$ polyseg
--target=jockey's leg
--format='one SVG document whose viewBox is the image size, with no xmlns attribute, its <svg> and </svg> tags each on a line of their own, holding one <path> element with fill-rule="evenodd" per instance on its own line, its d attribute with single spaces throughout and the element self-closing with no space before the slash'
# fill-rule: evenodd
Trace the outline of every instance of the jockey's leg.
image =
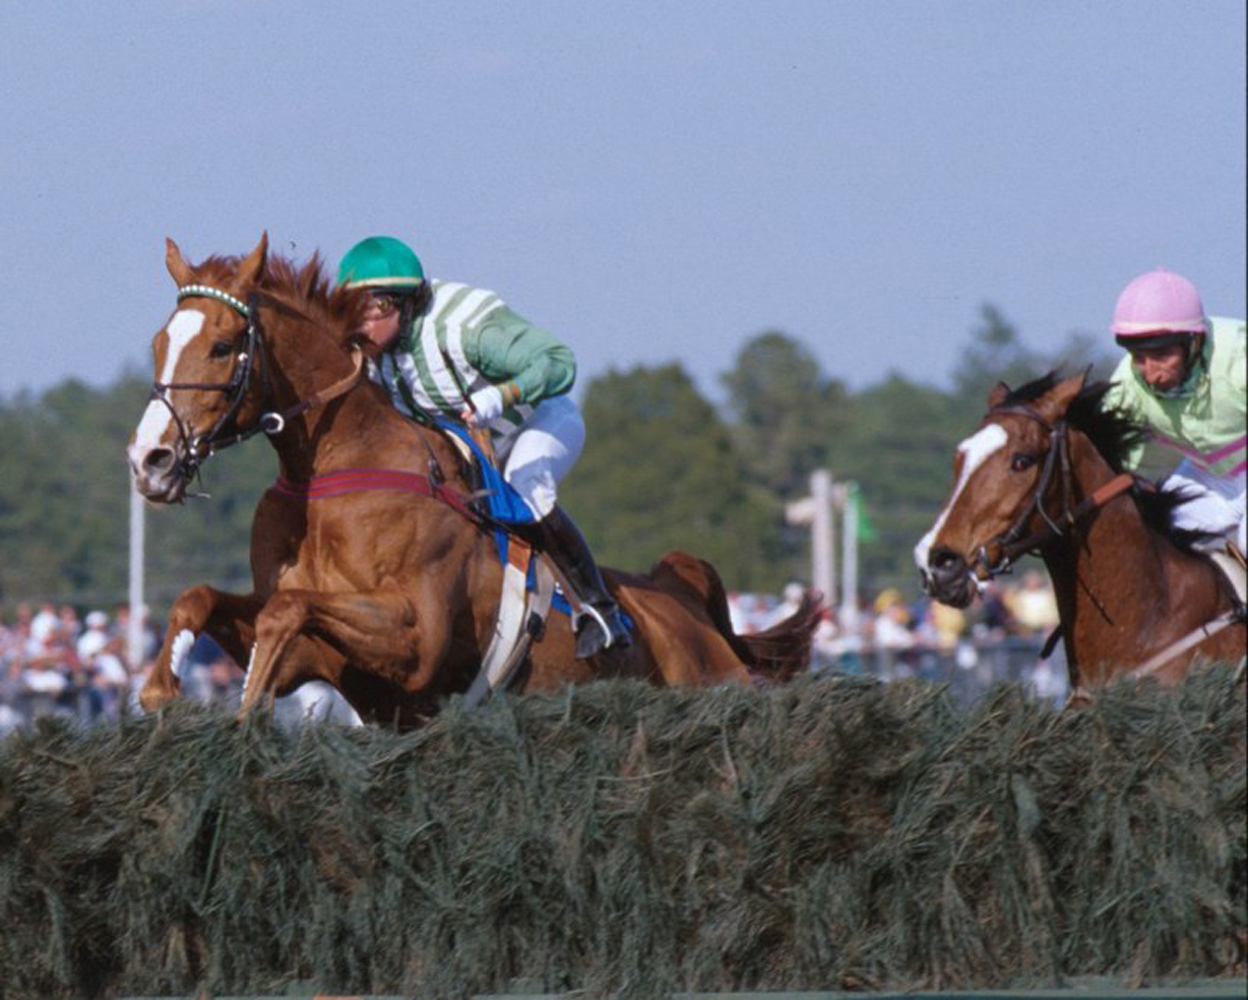
<svg viewBox="0 0 1248 1000">
<path fill-rule="evenodd" d="M 1211 533 L 1209 540 L 1197 544 L 1198 550 L 1208 555 L 1227 579 L 1241 607 L 1248 601 L 1248 588 L 1243 559 L 1246 523 L 1245 516 L 1245 492 L 1242 485 L 1229 477 L 1215 477 L 1185 460 L 1163 483 L 1165 489 L 1180 489 L 1190 498 L 1174 509 L 1173 519 L 1175 527 Z"/>
<path fill-rule="evenodd" d="M 1184 459 L 1162 484 L 1163 490 L 1180 492 L 1187 498 L 1174 509 L 1173 521 L 1177 528 L 1233 537 L 1237 532 L 1242 543 L 1245 512 L 1245 484 L 1242 476 L 1217 476 Z"/>
<path fill-rule="evenodd" d="M 531 541 L 551 558 L 581 604 L 585 613 L 577 627 L 576 657 L 586 658 L 611 645 L 627 645 L 632 641 L 616 603 L 605 584 L 590 549 L 574 523 L 557 506 L 557 484 L 574 465 L 584 444 L 584 422 L 575 403 L 563 395 L 540 402 L 519 432 L 506 454 L 504 476 L 530 509 L 537 523 L 524 531 Z"/>
<path fill-rule="evenodd" d="M 575 524 L 560 508 L 556 507 L 537 525 L 539 546 L 554 562 L 573 590 L 585 613 L 592 620 L 579 623 L 576 638 L 576 657 L 587 658 L 610 646 L 627 646 L 631 644 L 631 636 L 623 621 L 618 605 L 608 589 L 588 545 Z"/>
</svg>

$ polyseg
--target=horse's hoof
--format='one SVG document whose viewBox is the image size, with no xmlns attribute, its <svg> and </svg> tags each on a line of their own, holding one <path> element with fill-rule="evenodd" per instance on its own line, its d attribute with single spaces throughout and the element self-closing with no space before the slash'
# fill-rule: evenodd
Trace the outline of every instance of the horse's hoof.
<svg viewBox="0 0 1248 1000">
<path fill-rule="evenodd" d="M 164 690 L 145 688 L 140 691 L 138 699 L 139 705 L 145 714 L 152 714 L 174 701 L 178 699 L 178 691 L 171 692 Z"/>
</svg>

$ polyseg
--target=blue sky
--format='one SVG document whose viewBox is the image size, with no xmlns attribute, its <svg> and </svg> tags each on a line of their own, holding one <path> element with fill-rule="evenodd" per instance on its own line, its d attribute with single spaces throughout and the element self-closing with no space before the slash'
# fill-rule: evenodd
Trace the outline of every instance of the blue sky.
<svg viewBox="0 0 1248 1000">
<path fill-rule="evenodd" d="M 1242 0 L 990 0 L 775 0 L 771 2 L 372 2 L 321 4 L 283 0 L 133 0 L 116 4 L 9 2 L 0 7 L 3 225 L 0 399 L 74 378 L 106 386 L 129 365 L 148 374 L 148 341 L 174 306 L 162 244 L 171 235 L 190 259 L 249 250 L 266 228 L 276 250 L 301 261 L 317 249 L 333 263 L 360 236 L 383 232 L 408 239 L 434 275 L 486 286 L 577 350 L 583 381 L 612 369 L 680 361 L 709 396 L 750 337 L 777 328 L 804 342 L 827 373 L 861 389 L 895 370 L 917 381 L 944 386 L 984 302 L 995 303 L 1036 350 L 1058 350 L 1073 330 L 1104 334 L 1118 289 L 1137 273 L 1163 263 L 1195 280 L 1211 313 L 1245 315 L 1245 6 Z"/>
</svg>

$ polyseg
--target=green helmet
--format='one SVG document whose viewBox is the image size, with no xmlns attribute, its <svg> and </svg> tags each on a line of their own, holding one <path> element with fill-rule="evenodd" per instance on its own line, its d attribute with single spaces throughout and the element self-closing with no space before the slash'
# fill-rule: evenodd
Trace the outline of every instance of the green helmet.
<svg viewBox="0 0 1248 1000">
<path fill-rule="evenodd" d="M 350 288 L 364 287 L 389 289 L 395 291 L 415 291 L 424 284 L 425 278 L 420 260 L 411 248 L 396 238 L 385 236 L 371 236 L 355 244 L 342 259 L 339 265 L 337 283 Z"/>
</svg>

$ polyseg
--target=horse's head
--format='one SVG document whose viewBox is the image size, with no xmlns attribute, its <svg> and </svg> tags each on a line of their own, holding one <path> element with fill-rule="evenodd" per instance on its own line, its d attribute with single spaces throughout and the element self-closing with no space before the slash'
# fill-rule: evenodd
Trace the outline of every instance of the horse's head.
<svg viewBox="0 0 1248 1000">
<path fill-rule="evenodd" d="M 940 601 L 960 608 L 969 605 L 988 578 L 1005 569 L 1017 554 L 1015 543 L 1054 521 L 1048 511 L 1053 493 L 1070 487 L 1066 469 L 1057 468 L 1069 461 L 1065 416 L 1067 409 L 1084 386 L 1085 375 L 1057 381 L 1051 377 L 1031 384 L 1041 390 L 1035 397 L 1021 399 L 999 383 L 988 398 L 989 411 L 979 429 L 957 446 L 954 462 L 954 486 L 944 509 L 914 550 L 926 593 Z"/>
<path fill-rule="evenodd" d="M 251 253 L 237 263 L 213 257 L 196 268 L 186 263 L 173 240 L 167 240 L 166 265 L 178 289 L 176 311 L 153 338 L 154 379 L 152 396 L 127 448 L 135 488 L 150 501 L 170 502 L 180 501 L 200 464 L 228 436 L 261 419 L 264 379 L 255 375 L 264 361 L 252 297 L 265 271 L 267 252 L 267 233 Z"/>
</svg>

